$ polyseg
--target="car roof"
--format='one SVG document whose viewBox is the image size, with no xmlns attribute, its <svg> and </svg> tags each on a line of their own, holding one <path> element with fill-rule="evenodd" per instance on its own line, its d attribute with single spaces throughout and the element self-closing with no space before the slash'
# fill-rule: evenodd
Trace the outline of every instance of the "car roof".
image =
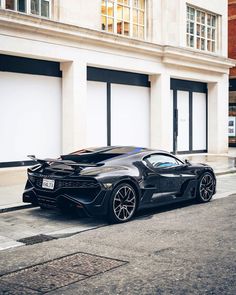
<svg viewBox="0 0 236 295">
<path fill-rule="evenodd" d="M 164 150 L 157 150 L 149 148 L 144 147 L 132 146 L 120 146 L 116 145 L 118 146 L 113 146 L 95 147 L 91 147 L 79 150 L 72 153 L 70 154 L 78 155 L 83 154 L 104 153 L 119 154 L 117 155 L 126 154 L 128 155 L 132 154 L 147 153 L 153 152 L 151 153 L 164 153 L 169 154 L 169 152 Z"/>
<path fill-rule="evenodd" d="M 117 163 L 117 161 L 121 162 L 125 161 L 125 163 L 130 162 L 143 160 L 147 155 L 158 153 L 163 154 L 170 155 L 170 153 L 166 151 L 160 150 L 154 150 L 149 148 L 133 146 L 106 146 L 104 147 L 100 147 L 86 148 L 66 155 L 62 155 L 61 158 L 64 160 L 70 160 L 83 163 L 102 163 L 106 162 L 106 163 L 110 162 Z"/>
<path fill-rule="evenodd" d="M 152 151 L 150 149 L 142 147 L 132 146 L 106 146 L 104 147 L 94 147 L 82 149 L 72 153 L 72 154 L 77 155 L 85 154 L 104 153 L 115 154 L 119 155 L 124 154 L 135 154 L 148 151 Z"/>
</svg>

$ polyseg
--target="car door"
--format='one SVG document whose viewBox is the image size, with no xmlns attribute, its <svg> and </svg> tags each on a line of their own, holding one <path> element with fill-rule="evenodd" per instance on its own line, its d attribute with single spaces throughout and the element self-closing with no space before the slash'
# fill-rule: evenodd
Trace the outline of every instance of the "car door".
<svg viewBox="0 0 236 295">
<path fill-rule="evenodd" d="M 182 172 L 184 165 L 185 164 L 170 155 L 162 154 L 154 154 L 147 156 L 144 160 L 147 164 L 150 169 L 150 172 L 146 178 L 145 183 L 146 183 L 146 187 L 153 188 L 153 192 L 150 200 L 148 200 L 154 202 L 164 201 L 173 198 L 180 192 L 183 181 Z"/>
</svg>

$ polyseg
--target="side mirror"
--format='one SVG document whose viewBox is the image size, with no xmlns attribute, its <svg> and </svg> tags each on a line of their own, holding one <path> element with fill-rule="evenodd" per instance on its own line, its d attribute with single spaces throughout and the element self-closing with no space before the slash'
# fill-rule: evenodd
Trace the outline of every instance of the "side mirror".
<svg viewBox="0 0 236 295">
<path fill-rule="evenodd" d="M 185 159 L 184 162 L 187 166 L 191 164 L 190 163 L 188 159 Z"/>
</svg>

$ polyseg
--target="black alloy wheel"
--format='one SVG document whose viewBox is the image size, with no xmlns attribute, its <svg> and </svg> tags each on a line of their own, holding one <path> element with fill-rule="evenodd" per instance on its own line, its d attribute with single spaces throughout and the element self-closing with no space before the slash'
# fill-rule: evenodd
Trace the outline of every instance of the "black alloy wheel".
<svg viewBox="0 0 236 295">
<path fill-rule="evenodd" d="M 201 177 L 199 181 L 198 191 L 197 198 L 198 201 L 203 203 L 208 202 L 210 201 L 214 193 L 215 187 L 215 181 L 212 174 L 207 172 L 201 176 Z"/>
<path fill-rule="evenodd" d="M 137 204 L 137 198 L 136 193 L 133 187 L 128 184 L 124 183 L 122 183 L 115 188 L 112 194 L 109 205 L 109 210 L 108 217 L 110 222 L 113 223 L 120 223 L 128 221 L 132 218 L 136 210 Z"/>
</svg>

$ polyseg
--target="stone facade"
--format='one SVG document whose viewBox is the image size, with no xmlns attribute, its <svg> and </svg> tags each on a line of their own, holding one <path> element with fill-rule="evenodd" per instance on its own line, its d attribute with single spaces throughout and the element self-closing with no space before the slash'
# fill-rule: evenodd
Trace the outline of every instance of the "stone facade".
<svg viewBox="0 0 236 295">
<path fill-rule="evenodd" d="M 228 137 L 227 133 L 228 119 L 228 78 L 229 70 L 235 63 L 227 58 L 228 51 L 227 44 L 227 0 L 192 0 L 186 1 L 158 0 L 146 0 L 146 38 L 142 40 L 105 32 L 101 30 L 101 1 L 53 0 L 52 5 L 52 17 L 48 19 L 8 10 L 0 9 L 0 54 L 50 61 L 59 62 L 62 73 L 62 120 L 61 125 L 62 145 L 61 149 L 62 153 L 70 152 L 86 146 L 86 122 L 89 110 L 87 106 L 87 67 L 92 67 L 148 75 L 151 83 L 150 96 L 150 147 L 173 151 L 173 118 L 172 99 L 169 94 L 171 79 L 175 79 L 205 83 L 208 89 L 207 98 L 207 151 L 213 153 L 226 153 L 228 148 Z M 217 49 L 214 53 L 194 49 L 186 46 L 186 10 L 187 4 L 205 11 L 209 11 L 218 17 L 217 28 Z"/>
</svg>

